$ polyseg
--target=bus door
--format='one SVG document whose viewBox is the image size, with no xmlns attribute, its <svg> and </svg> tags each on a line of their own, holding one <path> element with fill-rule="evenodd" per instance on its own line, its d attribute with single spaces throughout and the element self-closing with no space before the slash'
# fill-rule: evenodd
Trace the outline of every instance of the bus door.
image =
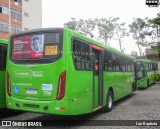
<svg viewBox="0 0 160 129">
<path fill-rule="evenodd" d="M 102 48 L 94 45 L 90 46 L 92 47 L 92 53 L 93 57 L 92 55 L 93 59 L 92 57 L 93 75 L 93 106 L 94 110 L 98 109 L 97 110 L 101 107 L 102 107 L 103 103 L 102 104 L 103 100 L 103 94 L 102 79 Z"/>
</svg>

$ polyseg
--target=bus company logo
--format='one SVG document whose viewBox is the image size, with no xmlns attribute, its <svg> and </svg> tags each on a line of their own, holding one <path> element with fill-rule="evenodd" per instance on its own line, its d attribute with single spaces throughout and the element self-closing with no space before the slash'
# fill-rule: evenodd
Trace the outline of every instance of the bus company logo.
<svg viewBox="0 0 160 129">
<path fill-rule="evenodd" d="M 42 90 L 47 91 L 51 91 L 52 89 L 52 84 L 42 84 Z"/>
<path fill-rule="evenodd" d="M 16 71 L 15 75 L 18 76 L 28 77 L 30 74 L 30 72 L 28 71 Z"/>
<path fill-rule="evenodd" d="M 47 96 L 51 96 L 51 91 L 44 91 L 44 95 Z"/>
<path fill-rule="evenodd" d="M 160 1 L 158 0 L 146 0 L 146 5 L 148 5 L 148 7 L 158 7 L 160 3 Z"/>
<path fill-rule="evenodd" d="M 11 126 L 11 121 L 2 121 L 2 126 Z"/>
<path fill-rule="evenodd" d="M 32 73 L 33 77 L 43 77 L 43 71 L 32 71 Z"/>
</svg>

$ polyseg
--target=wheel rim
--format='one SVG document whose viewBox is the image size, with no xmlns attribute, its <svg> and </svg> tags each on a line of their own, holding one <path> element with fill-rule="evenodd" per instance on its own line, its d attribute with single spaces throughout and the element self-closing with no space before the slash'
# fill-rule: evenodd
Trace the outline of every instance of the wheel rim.
<svg viewBox="0 0 160 129">
<path fill-rule="evenodd" d="M 112 105 L 112 97 L 113 96 L 109 95 L 108 100 L 108 108 L 111 109 Z"/>
</svg>

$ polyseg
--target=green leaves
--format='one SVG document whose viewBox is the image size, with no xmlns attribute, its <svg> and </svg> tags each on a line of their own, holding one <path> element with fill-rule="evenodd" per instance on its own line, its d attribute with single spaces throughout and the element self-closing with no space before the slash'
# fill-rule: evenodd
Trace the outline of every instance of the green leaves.
<svg viewBox="0 0 160 129">
<path fill-rule="evenodd" d="M 111 18 L 103 18 L 97 19 L 99 18 L 92 19 L 92 18 L 84 20 L 82 19 L 76 20 L 75 18 L 71 18 L 71 20 L 64 24 L 64 27 L 67 27 L 71 29 L 88 37 L 90 37 L 98 40 L 108 45 L 110 45 L 109 42 L 109 40 L 117 40 L 119 44 L 120 51 L 124 52 L 125 48 L 123 46 L 123 39 L 131 34 L 133 39 L 134 39 L 136 44 L 137 44 L 139 51 L 141 57 L 142 53 L 142 47 L 145 47 L 158 45 L 160 38 L 160 13 L 157 18 L 151 19 L 147 18 L 141 19 L 143 18 L 134 18 L 132 23 L 130 24 L 129 25 L 129 33 L 126 26 L 126 23 L 121 23 L 119 22 L 120 18 L 116 17 L 116 18 L 109 17 Z"/>
</svg>

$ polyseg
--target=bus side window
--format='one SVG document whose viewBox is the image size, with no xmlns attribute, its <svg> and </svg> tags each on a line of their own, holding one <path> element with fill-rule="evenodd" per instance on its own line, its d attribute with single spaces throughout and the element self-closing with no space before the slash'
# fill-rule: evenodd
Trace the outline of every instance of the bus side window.
<svg viewBox="0 0 160 129">
<path fill-rule="evenodd" d="M 104 70 L 107 70 L 107 53 L 108 52 L 104 51 Z"/>
<path fill-rule="evenodd" d="M 104 70 L 112 71 L 113 69 L 113 62 L 112 53 L 107 51 L 104 51 Z"/>
<path fill-rule="evenodd" d="M 0 45 L 0 70 L 2 70 L 2 45 Z"/>
<path fill-rule="evenodd" d="M 75 68 L 81 70 L 91 70 L 91 66 L 90 55 L 90 48 L 88 44 L 82 42 L 75 39 L 73 41 L 73 56 L 74 60 Z"/>
<path fill-rule="evenodd" d="M 91 69 L 91 64 L 90 57 L 89 52 L 90 54 L 90 48 L 88 44 L 82 43 L 82 52 L 81 50 L 82 58 L 82 67 L 83 65 L 82 69 L 86 69 L 87 70 Z"/>
<path fill-rule="evenodd" d="M 118 55 L 115 55 L 115 71 L 120 71 L 120 60 Z"/>
<path fill-rule="evenodd" d="M 121 57 L 121 67 L 122 71 L 125 71 L 125 57 Z"/>
<path fill-rule="evenodd" d="M 121 56 L 119 56 L 119 71 L 123 71 L 123 57 Z"/>
<path fill-rule="evenodd" d="M 6 63 L 7 49 L 7 45 L 0 45 L 0 70 L 5 70 L 6 68 Z"/>
<path fill-rule="evenodd" d="M 109 52 L 108 51 L 107 60 L 108 71 L 112 71 L 113 69 L 113 62 L 112 64 L 113 60 L 112 58 L 112 54 L 113 53 Z"/>
<path fill-rule="evenodd" d="M 81 69 L 82 66 L 81 61 L 81 43 L 78 41 L 74 40 L 73 43 L 73 55 L 75 67 L 77 69 Z"/>
</svg>

